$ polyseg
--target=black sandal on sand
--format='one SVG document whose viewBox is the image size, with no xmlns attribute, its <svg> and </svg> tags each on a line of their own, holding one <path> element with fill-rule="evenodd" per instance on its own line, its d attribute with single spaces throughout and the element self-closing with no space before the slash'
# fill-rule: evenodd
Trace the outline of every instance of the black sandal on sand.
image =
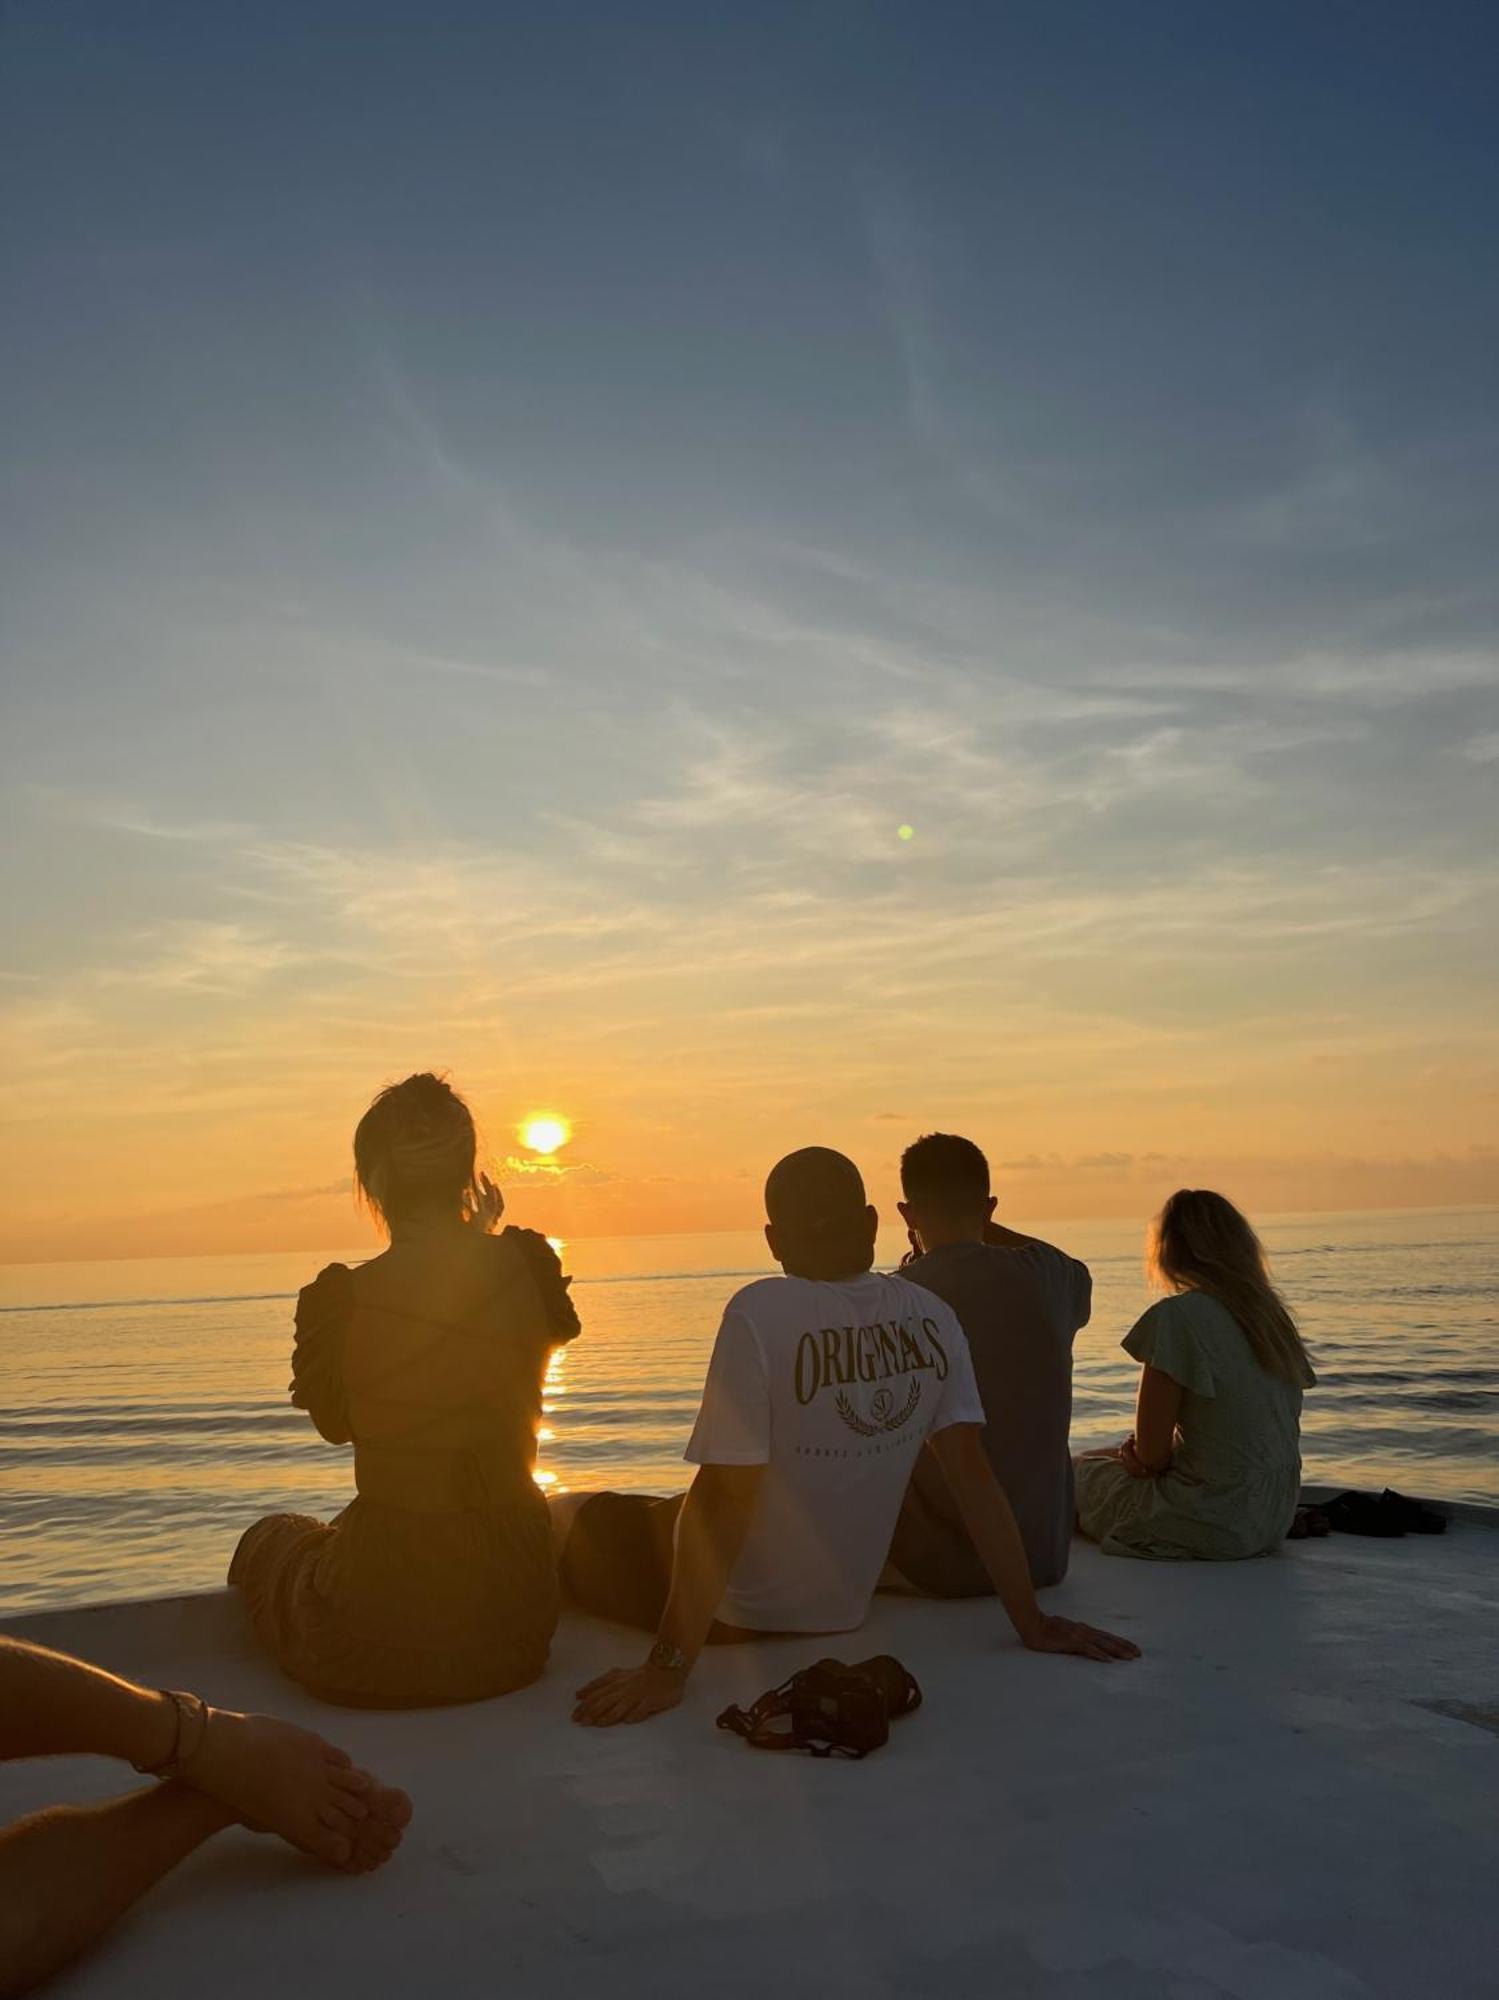
<svg viewBox="0 0 1499 2000">
<path fill-rule="evenodd" d="M 1427 1535 L 1438 1535 L 1446 1532 L 1447 1516 L 1386 1488 L 1381 1496 L 1380 1504 L 1410 1532 Z"/>
<path fill-rule="evenodd" d="M 818 1661 L 760 1697 L 747 1711 L 733 1705 L 718 1715 L 717 1726 L 742 1736 L 754 1747 L 778 1750 L 805 1750 L 814 1756 L 861 1759 L 888 1740 L 890 1719 L 912 1712 L 922 1701 L 920 1686 L 892 1656 L 878 1656 L 853 1666 L 831 1658 Z"/>
<path fill-rule="evenodd" d="M 1330 1533 L 1331 1523 L 1326 1512 L 1320 1508 L 1311 1506 L 1300 1506 L 1296 1509 L 1293 1521 L 1286 1534 L 1286 1540 L 1326 1537 Z"/>
<path fill-rule="evenodd" d="M 1332 1528 L 1340 1532 L 1379 1538 L 1401 1538 L 1407 1533 L 1438 1535 L 1445 1532 L 1448 1523 L 1445 1515 L 1387 1488 L 1377 1496 L 1352 1490 L 1341 1493 L 1319 1510 L 1298 1509 L 1297 1520 L 1303 1512 L 1318 1511 L 1324 1513 Z"/>
<path fill-rule="evenodd" d="M 1323 1509 L 1332 1529 L 1342 1533 L 1375 1538 L 1401 1538 L 1407 1531 L 1406 1524 L 1397 1511 L 1389 1508 L 1382 1497 L 1350 1490 L 1336 1495 Z"/>
</svg>

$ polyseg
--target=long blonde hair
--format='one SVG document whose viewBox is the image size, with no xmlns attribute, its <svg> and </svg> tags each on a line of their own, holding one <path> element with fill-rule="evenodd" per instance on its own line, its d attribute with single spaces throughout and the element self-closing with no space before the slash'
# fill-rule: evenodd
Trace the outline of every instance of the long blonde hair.
<svg viewBox="0 0 1499 2000">
<path fill-rule="evenodd" d="M 1245 1216 L 1221 1194 L 1205 1189 L 1182 1189 L 1170 1196 L 1152 1225 L 1149 1255 L 1152 1270 L 1172 1291 L 1198 1290 L 1218 1300 L 1239 1324 L 1261 1369 L 1279 1379 L 1310 1388 L 1316 1379 L 1295 1321 L 1271 1281 L 1262 1244 Z"/>
<path fill-rule="evenodd" d="M 446 1210 L 466 1218 L 477 1210 L 476 1180 L 477 1136 L 470 1109 L 443 1076 L 420 1072 L 381 1090 L 361 1119 L 354 1135 L 355 1179 L 361 1195 L 386 1231 L 425 1211 Z"/>
</svg>

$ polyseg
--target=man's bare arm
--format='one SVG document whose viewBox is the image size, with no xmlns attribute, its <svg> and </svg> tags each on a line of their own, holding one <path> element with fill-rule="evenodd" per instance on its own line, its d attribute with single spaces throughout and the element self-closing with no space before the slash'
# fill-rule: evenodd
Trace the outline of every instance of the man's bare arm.
<svg viewBox="0 0 1499 2000">
<path fill-rule="evenodd" d="M 1031 1650 L 1078 1654 L 1098 1660 L 1137 1658 L 1140 1649 L 1127 1639 L 1076 1621 L 1044 1614 L 1036 1601 L 1024 1549 L 1010 1504 L 984 1450 L 982 1428 L 974 1424 L 953 1424 L 927 1440 L 943 1470 L 972 1541 L 1022 1644 Z"/>
<path fill-rule="evenodd" d="M 671 1587 L 658 1631 L 658 1640 L 682 1652 L 689 1672 L 701 1652 L 748 1531 L 765 1472 L 764 1465 L 745 1466 L 703 1466 L 696 1475 L 678 1520 Z"/>
<path fill-rule="evenodd" d="M 706 1640 L 746 1534 L 764 1477 L 765 1466 L 707 1466 L 700 1467 L 678 1517 L 671 1584 L 658 1632 L 657 1648 L 674 1656 L 671 1666 L 647 1662 L 636 1668 L 611 1670 L 579 1690 L 573 1720 L 593 1727 L 640 1721 L 676 1705 Z"/>
</svg>

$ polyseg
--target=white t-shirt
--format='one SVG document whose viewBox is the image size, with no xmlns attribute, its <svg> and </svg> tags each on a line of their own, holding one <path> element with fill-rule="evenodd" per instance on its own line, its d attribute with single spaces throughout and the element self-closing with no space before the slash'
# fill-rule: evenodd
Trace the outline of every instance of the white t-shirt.
<svg viewBox="0 0 1499 2000">
<path fill-rule="evenodd" d="M 714 1345 L 698 1419 L 684 1456 L 695 1464 L 766 1465 L 753 1517 L 717 1616 L 726 1623 L 763 1631 L 839 1632 L 862 1624 L 884 1564 L 914 1461 L 928 1435 L 955 1423 L 985 1423 L 966 1338 L 950 1306 L 902 1277 L 870 1273 L 840 1282 L 771 1276 L 744 1287 L 729 1301 Z"/>
</svg>

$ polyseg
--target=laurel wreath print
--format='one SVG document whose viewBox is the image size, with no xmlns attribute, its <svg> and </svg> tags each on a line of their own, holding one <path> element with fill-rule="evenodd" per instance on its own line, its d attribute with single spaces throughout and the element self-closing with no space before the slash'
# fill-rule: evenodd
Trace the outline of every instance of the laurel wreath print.
<svg viewBox="0 0 1499 2000">
<path fill-rule="evenodd" d="M 844 1392 L 840 1390 L 835 1400 L 835 1406 L 844 1423 L 861 1436 L 873 1437 L 900 1429 L 913 1415 L 919 1404 L 921 1393 L 921 1384 L 918 1378 L 912 1377 L 904 1406 L 891 1414 L 877 1415 L 874 1421 L 861 1416 L 854 1408 Z M 881 1399 L 890 1400 L 888 1392 L 882 1390 L 876 1398 L 877 1408 Z"/>
</svg>

